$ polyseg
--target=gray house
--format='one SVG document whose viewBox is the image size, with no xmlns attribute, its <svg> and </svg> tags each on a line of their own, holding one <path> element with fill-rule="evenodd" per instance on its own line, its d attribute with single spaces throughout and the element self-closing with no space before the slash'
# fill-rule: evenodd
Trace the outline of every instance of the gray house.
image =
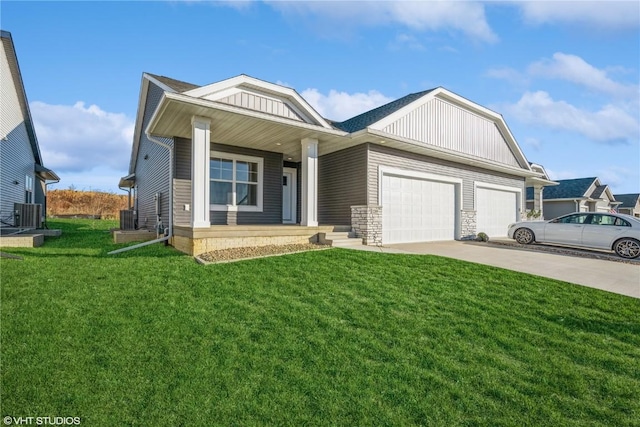
<svg viewBox="0 0 640 427">
<path fill-rule="evenodd" d="M 525 208 L 525 187 L 553 184 L 531 167 L 501 115 L 441 87 L 412 94 L 342 122 L 332 122 L 319 115 L 295 90 L 244 75 L 203 86 L 145 73 L 142 80 L 129 174 L 120 180 L 120 186 L 134 189 L 137 227 L 157 230 L 178 249 L 194 255 L 211 250 L 236 246 L 276 244 L 305 240 L 322 231 L 349 230 L 366 244 L 465 239 L 481 231 L 491 236 L 505 236 L 508 224 L 522 218 Z"/>
<path fill-rule="evenodd" d="M 59 177 L 52 171 L 44 167 L 20 71 L 12 37 L 9 32 L 1 31 L 0 80 L 1 87 L 0 95 L 0 218 L 3 226 L 24 226 L 29 227 L 41 225 L 46 213 L 46 181 L 59 181 Z M 16 204 L 25 205 L 20 207 L 16 216 Z"/>
<path fill-rule="evenodd" d="M 608 212 L 615 209 L 620 204 L 613 195 L 608 185 L 603 185 L 597 177 L 590 177 L 588 178 L 583 178 L 560 180 L 556 181 L 558 185 L 545 188 L 542 194 L 544 218 L 549 219 L 574 212 Z M 534 199 L 535 193 L 533 188 L 527 188 L 527 202 L 533 203 Z"/>
<path fill-rule="evenodd" d="M 629 194 L 618 194 L 614 195 L 615 200 L 621 203 L 620 204 L 617 209 L 619 213 L 627 214 L 635 217 L 640 218 L 640 193 L 633 193 Z"/>
</svg>

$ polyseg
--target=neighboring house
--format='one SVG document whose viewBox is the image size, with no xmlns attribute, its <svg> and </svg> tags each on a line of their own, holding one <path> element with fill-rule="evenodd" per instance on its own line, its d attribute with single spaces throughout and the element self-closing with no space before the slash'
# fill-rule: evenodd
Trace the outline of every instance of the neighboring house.
<svg viewBox="0 0 640 427">
<path fill-rule="evenodd" d="M 558 185 L 545 188 L 542 193 L 544 218 L 550 219 L 573 212 L 608 212 L 616 208 L 619 204 L 607 185 L 603 185 L 597 177 L 557 180 Z M 532 188 L 527 188 L 527 202 L 533 202 L 535 194 Z"/>
<path fill-rule="evenodd" d="M 120 186 L 134 189 L 138 228 L 165 230 L 171 243 L 184 252 L 195 254 L 224 247 L 288 242 L 285 233 L 313 234 L 328 229 L 350 229 L 367 244 L 460 239 L 473 238 L 480 230 L 491 236 L 505 236 L 508 224 L 524 217 L 526 185 L 554 184 L 532 169 L 501 115 L 440 87 L 412 94 L 342 122 L 332 122 L 322 117 L 295 90 L 242 75 L 202 87 L 165 77 L 143 73 L 129 174 L 120 180 Z"/>
<path fill-rule="evenodd" d="M 533 171 L 540 173 L 540 178 L 533 178 L 529 179 L 529 183 L 526 189 L 526 206 L 527 214 L 529 219 L 544 219 L 544 206 L 542 202 L 543 198 L 543 192 L 545 187 L 558 185 L 558 182 L 551 181 L 546 171 L 542 165 L 530 163 L 530 166 Z"/>
<path fill-rule="evenodd" d="M 632 194 L 620 194 L 614 195 L 615 200 L 621 203 L 617 208 L 617 211 L 620 213 L 626 214 L 640 218 L 640 193 L 634 193 Z"/>
<path fill-rule="evenodd" d="M 1 30 L 0 81 L 0 186 L 0 218 L 3 226 L 25 225 L 16 222 L 14 203 L 42 205 L 40 222 L 46 214 L 46 181 L 59 181 L 59 177 L 52 171 L 44 167 L 34 128 L 11 34 Z"/>
</svg>

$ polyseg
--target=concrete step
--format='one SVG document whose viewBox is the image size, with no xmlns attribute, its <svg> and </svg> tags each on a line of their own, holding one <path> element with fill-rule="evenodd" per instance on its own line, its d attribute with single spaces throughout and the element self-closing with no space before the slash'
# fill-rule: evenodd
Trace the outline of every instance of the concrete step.
<svg viewBox="0 0 640 427">
<path fill-rule="evenodd" d="M 362 245 L 362 239 L 354 237 L 351 232 L 347 231 L 319 233 L 319 240 L 321 243 L 328 244 L 334 247 L 342 247 L 357 246 Z"/>
</svg>

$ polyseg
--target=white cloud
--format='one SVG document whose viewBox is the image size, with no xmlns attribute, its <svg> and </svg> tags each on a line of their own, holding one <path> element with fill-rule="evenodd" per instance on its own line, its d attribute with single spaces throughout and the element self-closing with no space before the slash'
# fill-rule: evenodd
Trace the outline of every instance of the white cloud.
<svg viewBox="0 0 640 427">
<path fill-rule="evenodd" d="M 44 162 L 46 166 L 59 173 L 88 171 L 101 167 L 109 167 L 127 171 L 135 123 L 124 114 L 107 112 L 95 105 L 85 106 L 84 102 L 78 102 L 74 105 L 52 105 L 37 101 L 31 103 L 30 107 Z"/>
<path fill-rule="evenodd" d="M 495 67 L 497 68 L 492 68 L 487 71 L 486 74 L 489 77 L 507 81 L 517 85 L 524 85 L 528 84 L 529 80 L 525 75 L 514 69 L 509 67 Z"/>
<path fill-rule="evenodd" d="M 601 182 L 602 183 L 610 186 L 615 193 L 617 187 L 625 186 L 632 178 L 633 180 L 634 172 L 624 167 L 616 166 L 609 166 L 602 169 L 597 170 L 597 175 Z"/>
<path fill-rule="evenodd" d="M 314 88 L 303 90 L 301 96 L 308 102 L 324 117 L 334 120 L 342 121 L 392 101 L 393 99 L 385 96 L 378 91 L 372 90 L 367 93 L 358 93 L 350 94 L 345 92 L 341 92 L 331 89 L 328 95 L 324 95 Z"/>
<path fill-rule="evenodd" d="M 556 24 L 578 24 L 590 27 L 613 30 L 636 28 L 640 25 L 640 4 L 636 1 L 530 1 L 526 2 L 512 2 L 521 7 L 525 21 L 534 25 L 549 23 Z"/>
<path fill-rule="evenodd" d="M 617 106 L 609 104 L 604 106 L 598 111 L 593 112 L 580 109 L 564 101 L 555 101 L 547 92 L 541 91 L 535 92 L 526 92 L 517 103 L 502 106 L 502 110 L 512 115 L 519 120 L 528 124 L 541 125 L 554 129 L 575 132 L 581 134 L 594 141 L 601 142 L 637 142 L 640 137 L 640 124 L 637 117 L 633 116 L 623 109 Z"/>
<path fill-rule="evenodd" d="M 487 22 L 483 4 L 476 2 L 429 2 L 407 1 L 348 1 L 344 2 L 332 1 L 292 1 L 288 2 L 270 1 L 269 5 L 286 16 L 297 17 L 308 17 L 317 20 L 316 24 L 325 29 L 329 25 L 331 29 L 330 34 L 336 35 L 341 31 L 352 29 L 358 26 L 370 26 L 398 24 L 417 31 L 430 31 L 453 30 L 464 34 L 473 39 L 484 42 L 496 42 L 498 38 Z"/>
<path fill-rule="evenodd" d="M 615 82 L 608 76 L 606 71 L 597 68 L 588 63 L 579 56 L 558 52 L 553 55 L 553 59 L 545 59 L 531 64 L 527 70 L 530 75 L 564 80 L 581 85 L 595 91 L 606 93 L 614 96 L 627 97 L 638 97 L 638 87 L 633 85 L 625 85 Z"/>
</svg>

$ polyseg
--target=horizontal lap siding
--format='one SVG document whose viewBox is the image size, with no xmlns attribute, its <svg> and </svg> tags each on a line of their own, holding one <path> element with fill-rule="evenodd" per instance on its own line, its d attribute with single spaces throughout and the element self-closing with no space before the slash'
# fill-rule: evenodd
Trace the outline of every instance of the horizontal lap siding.
<svg viewBox="0 0 640 427">
<path fill-rule="evenodd" d="M 358 146 L 321 156 L 318 160 L 318 220 L 320 224 L 333 225 L 351 225 L 351 206 L 366 204 L 367 184 L 366 180 L 367 172 L 367 146 L 363 144 Z"/>
<path fill-rule="evenodd" d="M 190 224 L 191 216 L 191 212 L 184 209 L 184 207 L 191 204 L 191 155 L 192 149 L 190 140 L 182 138 L 175 138 L 174 161 L 175 168 L 174 177 L 174 188 L 173 192 L 174 202 L 174 215 L 173 220 L 175 224 L 185 225 Z"/>
<path fill-rule="evenodd" d="M 524 178 L 517 177 L 476 167 L 400 151 L 395 149 L 369 144 L 368 189 L 368 204 L 378 204 L 378 166 L 384 166 L 458 178 L 463 180 L 462 193 L 464 210 L 474 210 L 474 182 L 480 182 L 519 188 L 522 192 L 524 200 Z"/>
<path fill-rule="evenodd" d="M 140 142 L 135 173 L 136 175 L 138 223 L 138 228 L 154 229 L 156 222 L 156 214 L 154 197 L 156 193 L 161 193 L 160 214 L 163 227 L 169 227 L 169 187 L 170 183 L 169 170 L 169 162 L 170 156 L 167 149 L 149 140 L 143 132 L 140 137 Z M 149 89 L 147 95 L 147 101 L 143 119 L 142 129 L 146 129 L 147 125 L 157 106 L 163 93 L 162 89 L 149 82 Z M 174 140 L 166 138 L 155 138 L 171 146 Z"/>
<path fill-rule="evenodd" d="M 14 203 L 25 203 L 25 183 L 27 174 L 34 178 L 34 188 L 37 184 L 34 171 L 35 161 L 26 126 L 24 113 L 21 107 L 17 90 L 19 80 L 12 75 L 8 57 L 15 55 L 12 44 L 8 38 L 2 38 L 0 45 L 0 74 L 2 78 L 0 82 L 0 137 L 7 139 L 0 141 L 0 219 L 11 224 L 14 220 L 13 215 Z M 14 61 L 13 66 L 18 67 Z"/>
<path fill-rule="evenodd" d="M 283 157 L 281 153 L 263 151 L 212 143 L 210 150 L 256 157 L 260 157 L 264 159 L 263 191 L 263 212 L 246 212 L 238 211 L 237 216 L 237 225 L 254 224 L 282 224 L 282 179 Z M 227 212 L 213 211 L 210 214 L 212 224 L 226 224 Z"/>
<path fill-rule="evenodd" d="M 0 187 L 0 219 L 5 222 L 13 224 L 14 220 L 13 215 L 14 203 L 25 203 L 25 184 L 26 176 L 28 175 L 34 178 L 34 187 L 38 185 L 34 172 L 35 161 L 24 122 L 22 122 L 12 131 L 7 136 L 7 141 L 0 141 L 1 176 Z M 13 183 L 17 180 L 17 184 Z"/>
</svg>

